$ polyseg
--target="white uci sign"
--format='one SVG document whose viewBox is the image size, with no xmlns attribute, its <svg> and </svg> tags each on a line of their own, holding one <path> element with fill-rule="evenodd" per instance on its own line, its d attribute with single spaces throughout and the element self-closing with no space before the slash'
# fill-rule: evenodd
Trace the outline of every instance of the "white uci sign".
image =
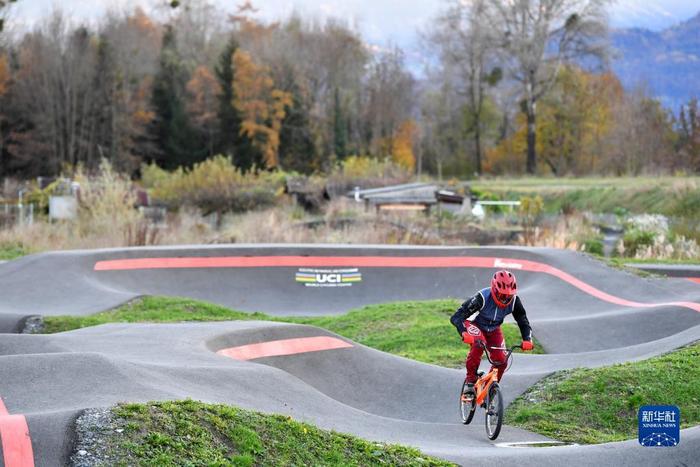
<svg viewBox="0 0 700 467">
<path fill-rule="evenodd" d="M 307 287 L 349 287 L 362 281 L 362 275 L 357 268 L 349 269 L 316 269 L 300 268 L 295 275 L 296 282 L 304 284 Z"/>
</svg>

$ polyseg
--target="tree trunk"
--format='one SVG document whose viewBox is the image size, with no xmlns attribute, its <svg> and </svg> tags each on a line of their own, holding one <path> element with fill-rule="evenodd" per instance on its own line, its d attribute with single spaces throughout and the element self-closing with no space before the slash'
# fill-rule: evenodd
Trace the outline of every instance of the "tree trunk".
<svg viewBox="0 0 700 467">
<path fill-rule="evenodd" d="M 536 173 L 536 121 L 535 106 L 534 102 L 527 102 L 527 158 L 526 169 L 528 174 L 533 175 Z"/>
<path fill-rule="evenodd" d="M 482 158 L 481 135 L 481 129 L 480 120 L 481 118 L 479 114 L 476 121 L 475 134 L 475 145 L 476 167 L 476 171 L 478 175 L 481 175 L 482 169 Z"/>
<path fill-rule="evenodd" d="M 422 174 L 422 170 L 423 152 L 423 148 L 420 146 L 418 146 L 417 151 L 417 177 L 420 178 Z"/>
</svg>

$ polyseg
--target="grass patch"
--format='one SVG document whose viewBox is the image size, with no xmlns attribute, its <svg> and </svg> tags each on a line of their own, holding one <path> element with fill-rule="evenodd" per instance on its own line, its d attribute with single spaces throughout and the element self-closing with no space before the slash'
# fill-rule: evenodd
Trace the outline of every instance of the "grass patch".
<svg viewBox="0 0 700 467">
<path fill-rule="evenodd" d="M 54 333 L 110 323 L 176 322 L 189 321 L 257 320 L 273 320 L 275 319 L 262 313 L 249 313 L 237 311 L 218 305 L 191 299 L 150 296 L 136 299 L 114 309 L 87 316 L 44 316 L 44 333 Z"/>
<path fill-rule="evenodd" d="M 307 423 L 303 423 L 281 415 L 268 415 L 224 405 L 217 405 L 187 400 L 175 402 L 157 402 L 145 404 L 123 404 L 111 409 L 115 425 L 124 431 L 106 430 L 98 442 L 108 455 L 105 460 L 94 465 L 143 466 L 167 465 L 180 466 L 204 465 L 211 466 L 294 465 L 343 465 L 368 466 L 373 465 L 419 466 L 448 466 L 453 464 L 425 455 L 413 448 L 367 441 L 353 436 L 320 429 Z"/>
<path fill-rule="evenodd" d="M 529 430 L 563 441 L 588 444 L 626 440 L 637 437 L 638 423 L 637 419 L 638 409 L 643 405 L 677 405 L 681 412 L 681 426 L 684 428 L 700 424 L 700 342 L 665 355 L 638 362 L 625 363 L 603 368 L 567 370 L 546 378 L 516 400 L 507 410 L 505 423 Z"/>
<path fill-rule="evenodd" d="M 624 263 L 635 264 L 656 264 L 679 265 L 687 265 L 696 266 L 700 265 L 700 260 L 682 259 L 653 259 L 621 258 L 615 258 Z"/>
<path fill-rule="evenodd" d="M 627 264 L 631 262 L 628 258 L 611 257 L 607 258 L 598 257 L 598 259 L 605 264 L 610 267 L 630 273 L 638 276 L 644 278 L 660 278 L 666 276 L 659 275 L 652 272 L 637 268 Z"/>
<path fill-rule="evenodd" d="M 29 252 L 23 245 L 16 243 L 2 243 L 0 246 L 0 261 L 7 261 L 15 259 L 29 254 Z"/>
<path fill-rule="evenodd" d="M 54 333 L 114 322 L 162 322 L 248 320 L 262 320 L 312 325 L 323 328 L 359 343 L 376 349 L 419 361 L 449 367 L 462 367 L 468 346 L 462 345 L 457 334 L 449 319 L 460 303 L 456 300 L 411 301 L 367 306 L 340 316 L 326 317 L 274 317 L 261 313 L 248 313 L 237 311 L 221 306 L 190 299 L 162 297 L 144 297 L 112 310 L 88 316 L 44 316 L 44 333 Z M 513 345 L 521 341 L 519 329 L 513 324 L 507 323 L 502 326 L 507 344 Z M 543 353 L 541 346 L 536 343 L 535 353 Z"/>
<path fill-rule="evenodd" d="M 603 213 L 614 213 L 622 209 L 632 213 L 658 213 L 673 217 L 688 218 L 696 218 L 700 204 L 700 177 L 666 177 L 619 177 L 563 178 L 529 178 L 482 180 L 473 183 L 473 188 L 480 190 L 485 189 L 503 199 L 519 199 L 523 196 L 541 195 L 545 203 L 545 211 L 555 213 L 572 209 Z"/>
<path fill-rule="evenodd" d="M 610 267 L 628 272 L 644 278 L 659 278 L 672 277 L 661 273 L 657 273 L 636 267 L 634 265 L 643 265 L 647 264 L 651 265 L 658 264 L 665 265 L 692 266 L 696 266 L 700 265 L 699 261 L 673 259 L 643 259 L 627 258 L 613 257 L 607 258 L 597 257 L 605 264 Z"/>
</svg>

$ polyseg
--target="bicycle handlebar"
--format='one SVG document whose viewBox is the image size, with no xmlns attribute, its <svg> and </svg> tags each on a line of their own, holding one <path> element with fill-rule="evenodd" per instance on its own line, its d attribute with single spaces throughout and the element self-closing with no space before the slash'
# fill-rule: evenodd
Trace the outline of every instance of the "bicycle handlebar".
<svg viewBox="0 0 700 467">
<path fill-rule="evenodd" d="M 486 346 L 482 340 L 477 341 L 480 345 L 486 351 L 485 353 L 488 361 L 493 365 L 497 365 L 492 359 L 491 360 L 489 349 L 496 350 L 507 350 L 504 362 L 499 363 L 498 365 L 501 365 L 506 362 L 507 362 L 511 355 L 514 350 L 522 347 L 519 345 L 515 345 L 507 349 L 500 347 L 494 347 Z"/>
</svg>

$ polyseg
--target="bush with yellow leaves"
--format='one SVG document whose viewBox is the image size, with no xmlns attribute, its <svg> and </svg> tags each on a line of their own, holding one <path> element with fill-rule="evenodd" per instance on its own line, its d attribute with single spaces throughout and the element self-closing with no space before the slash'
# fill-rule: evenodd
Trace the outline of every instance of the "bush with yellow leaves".
<svg viewBox="0 0 700 467">
<path fill-rule="evenodd" d="M 142 182 L 157 203 L 161 203 L 171 208 L 179 208 L 183 206 L 200 208 L 204 214 L 232 212 L 240 212 L 272 206 L 283 189 L 286 175 L 281 172 L 274 172 L 254 170 L 244 173 L 232 163 L 231 158 L 219 155 L 194 165 L 191 169 L 180 168 L 172 172 L 165 171 L 154 164 L 142 166 Z"/>
</svg>

